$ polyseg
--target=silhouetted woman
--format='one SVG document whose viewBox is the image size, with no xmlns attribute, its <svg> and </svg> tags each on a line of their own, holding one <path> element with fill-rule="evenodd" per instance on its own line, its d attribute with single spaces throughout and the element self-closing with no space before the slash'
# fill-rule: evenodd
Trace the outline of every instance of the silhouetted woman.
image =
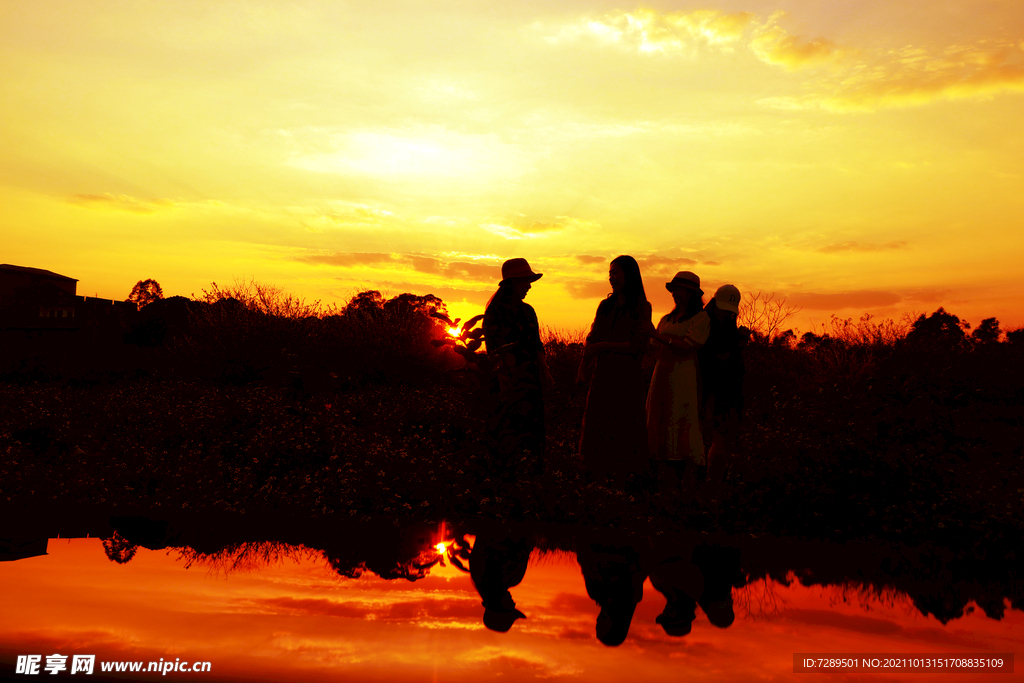
<svg viewBox="0 0 1024 683">
<path fill-rule="evenodd" d="M 687 495 L 694 491 L 694 467 L 704 466 L 704 450 L 699 421 L 697 352 L 707 340 L 710 327 L 708 315 L 704 312 L 699 277 L 692 272 L 685 271 L 677 273 L 665 287 L 672 293 L 676 308 L 661 319 L 656 329 L 649 330 L 651 337 L 657 344 L 657 360 L 647 399 L 647 431 L 651 457 L 672 470 L 673 474 L 662 471 L 660 477 L 672 479 L 682 477 Z"/>
<path fill-rule="evenodd" d="M 581 431 L 579 454 L 588 471 L 600 480 L 611 480 L 621 484 L 627 474 L 644 470 L 647 465 L 647 442 L 644 424 L 644 391 L 641 362 L 648 343 L 647 329 L 651 327 L 651 306 L 647 300 L 638 263 L 630 256 L 622 255 L 610 263 L 609 279 L 613 292 L 600 303 L 588 336 L 576 384 L 588 386 L 587 401 Z"/>
<path fill-rule="evenodd" d="M 711 410 L 713 421 L 713 437 L 708 456 L 708 484 L 719 484 L 723 478 L 728 459 L 736 450 L 736 438 L 744 406 L 743 395 L 743 381 L 745 370 L 741 349 L 747 338 L 737 328 L 736 321 L 740 299 L 740 291 L 734 285 L 723 285 L 717 291 L 705 309 L 710 321 L 710 333 L 705 345 L 698 353 L 703 389 L 704 404 Z"/>
<path fill-rule="evenodd" d="M 497 374 L 492 391 L 499 396 L 498 421 L 491 431 L 499 449 L 497 466 L 507 475 L 516 462 L 524 455 L 532 459 L 535 474 L 543 473 L 545 448 L 544 410 L 542 384 L 551 385 L 551 377 L 546 364 L 544 348 L 540 340 L 538 320 L 534 309 L 523 301 L 533 283 L 543 276 L 533 272 L 525 258 L 507 260 L 502 267 L 502 279 L 497 290 L 486 306 L 483 323 L 484 336 L 487 353 L 496 362 Z"/>
</svg>

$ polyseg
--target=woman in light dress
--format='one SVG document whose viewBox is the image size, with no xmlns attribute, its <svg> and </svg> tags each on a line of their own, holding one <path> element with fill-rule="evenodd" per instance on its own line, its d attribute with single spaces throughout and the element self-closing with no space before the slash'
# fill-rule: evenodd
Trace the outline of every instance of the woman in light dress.
<svg viewBox="0 0 1024 683">
<path fill-rule="evenodd" d="M 662 318 L 656 329 L 651 325 L 649 333 L 654 343 L 657 360 L 646 401 L 649 455 L 660 463 L 659 479 L 682 479 L 686 492 L 691 494 L 695 486 L 694 468 L 705 466 L 703 439 L 700 432 L 697 351 L 703 346 L 709 335 L 710 321 L 708 314 L 704 312 L 699 277 L 691 271 L 681 271 L 665 286 L 672 294 L 675 306 L 672 312 Z"/>
</svg>

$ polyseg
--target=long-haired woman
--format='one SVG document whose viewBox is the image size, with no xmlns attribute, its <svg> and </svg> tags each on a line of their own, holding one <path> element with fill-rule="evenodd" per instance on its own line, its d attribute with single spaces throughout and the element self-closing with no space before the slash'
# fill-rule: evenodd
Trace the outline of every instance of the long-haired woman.
<svg viewBox="0 0 1024 683">
<path fill-rule="evenodd" d="M 705 462 L 703 441 L 700 429 L 698 394 L 698 369 L 697 352 L 708 338 L 710 327 L 709 315 L 704 312 L 699 277 L 692 272 L 684 271 L 676 274 L 666 287 L 671 293 L 676 307 L 660 321 L 656 329 L 649 329 L 650 336 L 658 344 L 656 365 L 647 398 L 647 427 L 650 455 L 673 472 L 672 476 L 662 471 L 661 478 L 682 478 L 687 495 L 692 495 L 695 483 L 694 469 Z"/>
<path fill-rule="evenodd" d="M 502 267 L 502 281 L 485 308 L 483 328 L 487 353 L 494 359 L 499 373 L 491 390 L 499 396 L 498 419 L 492 431 L 498 450 L 495 468 L 503 471 L 494 474 L 511 475 L 515 462 L 524 457 L 532 461 L 534 475 L 543 474 L 545 457 L 545 433 L 542 385 L 550 385 L 552 381 L 546 363 L 544 347 L 540 340 L 538 319 L 534 309 L 523 301 L 533 284 L 543 275 L 533 272 L 525 258 L 507 260 Z"/>
<path fill-rule="evenodd" d="M 647 329 L 651 327 L 651 306 L 647 300 L 638 263 L 632 256 L 622 255 L 610 262 L 609 277 L 612 293 L 599 304 L 586 344 L 576 384 L 588 386 L 587 399 L 581 431 L 579 454 L 588 471 L 598 479 L 623 484 L 627 475 L 645 470 L 647 463 L 647 443 L 644 414 L 644 392 L 641 361 L 648 344 Z"/>
</svg>

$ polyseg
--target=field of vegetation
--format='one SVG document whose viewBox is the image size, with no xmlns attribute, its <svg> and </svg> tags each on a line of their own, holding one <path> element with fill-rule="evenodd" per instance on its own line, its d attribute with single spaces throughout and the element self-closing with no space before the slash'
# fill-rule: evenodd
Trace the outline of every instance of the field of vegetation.
<svg viewBox="0 0 1024 683">
<path fill-rule="evenodd" d="M 574 454 L 585 398 L 574 386 L 583 336 L 548 331 L 545 347 L 556 385 L 547 393 L 548 459 L 546 475 L 537 478 L 524 466 L 505 479 L 494 476 L 494 443 L 485 429 L 492 407 L 480 386 L 486 366 L 470 327 L 460 343 L 450 344 L 443 301 L 406 294 L 390 299 L 364 291 L 343 308 L 325 309 L 252 282 L 206 293 L 198 301 L 177 297 L 148 302 L 131 328 L 85 339 L 73 333 L 34 337 L 21 332 L 4 332 L 0 388 L 0 503 L 6 507 L 105 505 L 117 514 L 207 510 L 259 513 L 278 510 L 315 516 L 344 515 L 356 520 L 470 518 L 566 523 L 616 528 L 675 529 L 836 540 L 875 539 L 905 544 L 940 543 L 964 553 L 1016 553 L 1024 530 L 1021 426 L 1024 415 L 1024 344 L 1021 331 L 1000 332 L 994 319 L 972 331 L 943 309 L 904 324 L 834 319 L 826 329 L 798 337 L 748 313 L 752 339 L 745 349 L 747 410 L 739 438 L 740 453 L 728 467 L 725 492 L 687 503 L 636 487 L 616 490 L 590 483 Z"/>
</svg>

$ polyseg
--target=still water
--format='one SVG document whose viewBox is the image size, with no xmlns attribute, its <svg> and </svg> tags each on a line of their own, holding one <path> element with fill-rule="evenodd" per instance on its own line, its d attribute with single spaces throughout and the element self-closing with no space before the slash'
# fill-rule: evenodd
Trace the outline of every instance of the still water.
<svg viewBox="0 0 1024 683">
<path fill-rule="evenodd" d="M 195 521 L 185 530 L 136 520 L 118 526 L 130 537 L 52 539 L 41 541 L 8 540 L 0 580 L 5 589 L 0 626 L 0 676 L 21 680 L 70 676 L 72 655 L 96 655 L 94 680 L 102 678 L 101 662 L 210 662 L 210 672 L 145 672 L 112 676 L 122 680 L 282 680 L 402 681 L 545 680 L 625 681 L 928 680 L 1015 680 L 1019 673 L 916 673 L 903 671 L 794 673 L 794 653 L 1014 653 L 1024 641 L 1024 620 L 1012 573 L 958 560 L 939 548 L 896 549 L 877 546 L 832 546 L 771 539 L 729 539 L 654 533 L 624 536 L 591 530 L 527 530 L 446 523 L 319 530 L 303 543 L 211 539 Z M 41 655 L 41 668 L 53 654 L 67 655 L 67 670 L 33 676 L 16 673 L 18 655 Z"/>
</svg>

